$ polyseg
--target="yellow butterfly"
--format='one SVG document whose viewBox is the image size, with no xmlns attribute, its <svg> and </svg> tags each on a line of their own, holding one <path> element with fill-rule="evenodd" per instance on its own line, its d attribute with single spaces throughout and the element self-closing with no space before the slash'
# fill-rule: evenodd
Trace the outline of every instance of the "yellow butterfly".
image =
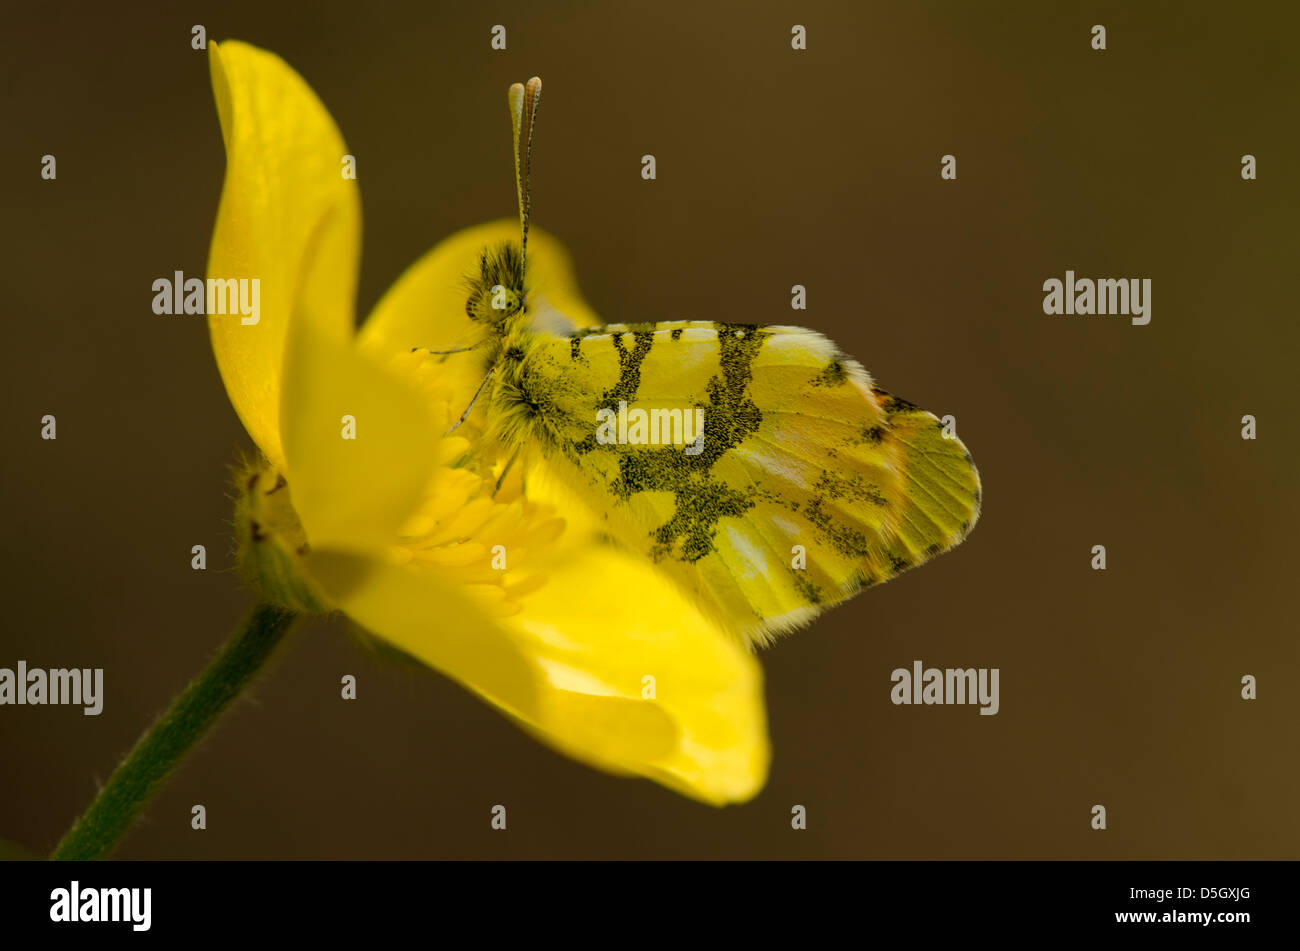
<svg viewBox="0 0 1300 951">
<path fill-rule="evenodd" d="M 962 541 L 979 517 L 981 483 L 968 451 L 933 415 L 876 387 L 867 372 L 822 335 L 804 328 L 687 320 L 578 329 L 531 296 L 527 273 L 531 147 L 542 83 L 537 78 L 510 88 L 521 241 L 485 249 L 469 282 L 466 312 L 478 333 L 472 345 L 433 353 L 478 352 L 484 360 L 483 382 L 453 431 L 483 398 L 489 435 L 505 446 L 512 464 L 521 453 L 543 462 L 605 525 L 610 539 L 653 560 L 720 622 L 753 643 L 764 644 L 859 591 L 929 559 Z"/>
</svg>

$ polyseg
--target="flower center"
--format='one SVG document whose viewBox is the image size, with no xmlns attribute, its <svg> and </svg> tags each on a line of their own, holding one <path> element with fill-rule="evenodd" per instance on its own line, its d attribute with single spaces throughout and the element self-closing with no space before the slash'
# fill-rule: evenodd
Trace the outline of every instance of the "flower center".
<svg viewBox="0 0 1300 951">
<path fill-rule="evenodd" d="M 483 400 L 451 435 L 444 435 L 467 408 L 474 392 L 452 384 L 441 357 L 418 351 L 394 357 L 391 368 L 418 389 L 431 409 L 439 446 L 438 465 L 419 506 L 403 527 L 393 553 L 399 560 L 437 572 L 441 579 L 460 584 L 487 609 L 501 616 L 520 611 L 520 600 L 546 583 L 546 554 L 564 531 L 565 523 L 552 506 L 530 500 L 527 496 L 524 459 L 510 459 L 502 446 L 484 437 Z M 449 359 L 475 360 L 473 354 L 459 354 Z"/>
</svg>

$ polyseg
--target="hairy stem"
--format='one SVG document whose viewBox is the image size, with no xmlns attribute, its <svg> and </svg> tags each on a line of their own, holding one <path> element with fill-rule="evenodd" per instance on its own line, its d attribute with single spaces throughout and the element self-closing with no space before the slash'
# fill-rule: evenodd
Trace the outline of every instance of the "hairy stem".
<svg viewBox="0 0 1300 951">
<path fill-rule="evenodd" d="M 222 713 L 255 677 L 291 626 L 295 613 L 262 603 L 255 607 L 206 669 L 194 679 L 135 745 L 79 819 L 74 823 L 50 856 L 55 860 L 89 860 L 107 857 L 178 763 L 210 729 Z"/>
</svg>

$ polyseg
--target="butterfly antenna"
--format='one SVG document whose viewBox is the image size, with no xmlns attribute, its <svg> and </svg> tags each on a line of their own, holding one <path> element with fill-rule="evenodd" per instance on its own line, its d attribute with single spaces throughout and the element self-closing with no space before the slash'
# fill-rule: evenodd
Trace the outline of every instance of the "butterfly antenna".
<svg viewBox="0 0 1300 951">
<path fill-rule="evenodd" d="M 509 88 L 508 98 L 513 124 L 516 187 L 521 227 L 521 254 L 522 268 L 526 270 L 526 250 L 531 211 L 530 177 L 532 144 L 536 115 L 541 93 L 541 79 L 533 76 L 526 84 L 515 83 Z"/>
</svg>

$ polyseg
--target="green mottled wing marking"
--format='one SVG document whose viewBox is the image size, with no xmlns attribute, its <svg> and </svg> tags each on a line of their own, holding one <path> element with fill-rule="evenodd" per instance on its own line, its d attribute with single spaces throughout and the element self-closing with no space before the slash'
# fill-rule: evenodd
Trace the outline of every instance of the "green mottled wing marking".
<svg viewBox="0 0 1300 951">
<path fill-rule="evenodd" d="M 957 544 L 974 524 L 979 508 L 979 478 L 961 441 L 944 438 L 936 417 L 873 386 L 866 372 L 821 335 L 805 329 L 685 321 L 650 325 L 612 325 L 562 338 L 536 334 L 524 348 L 525 357 L 496 391 L 493 408 L 504 434 L 539 447 L 547 465 L 608 525 L 610 536 L 651 558 L 729 627 L 760 643 L 810 620 L 817 612 Z M 617 410 L 622 400 L 630 410 L 704 411 L 704 439 L 697 455 L 678 445 L 602 444 L 596 437 L 598 409 Z"/>
</svg>

